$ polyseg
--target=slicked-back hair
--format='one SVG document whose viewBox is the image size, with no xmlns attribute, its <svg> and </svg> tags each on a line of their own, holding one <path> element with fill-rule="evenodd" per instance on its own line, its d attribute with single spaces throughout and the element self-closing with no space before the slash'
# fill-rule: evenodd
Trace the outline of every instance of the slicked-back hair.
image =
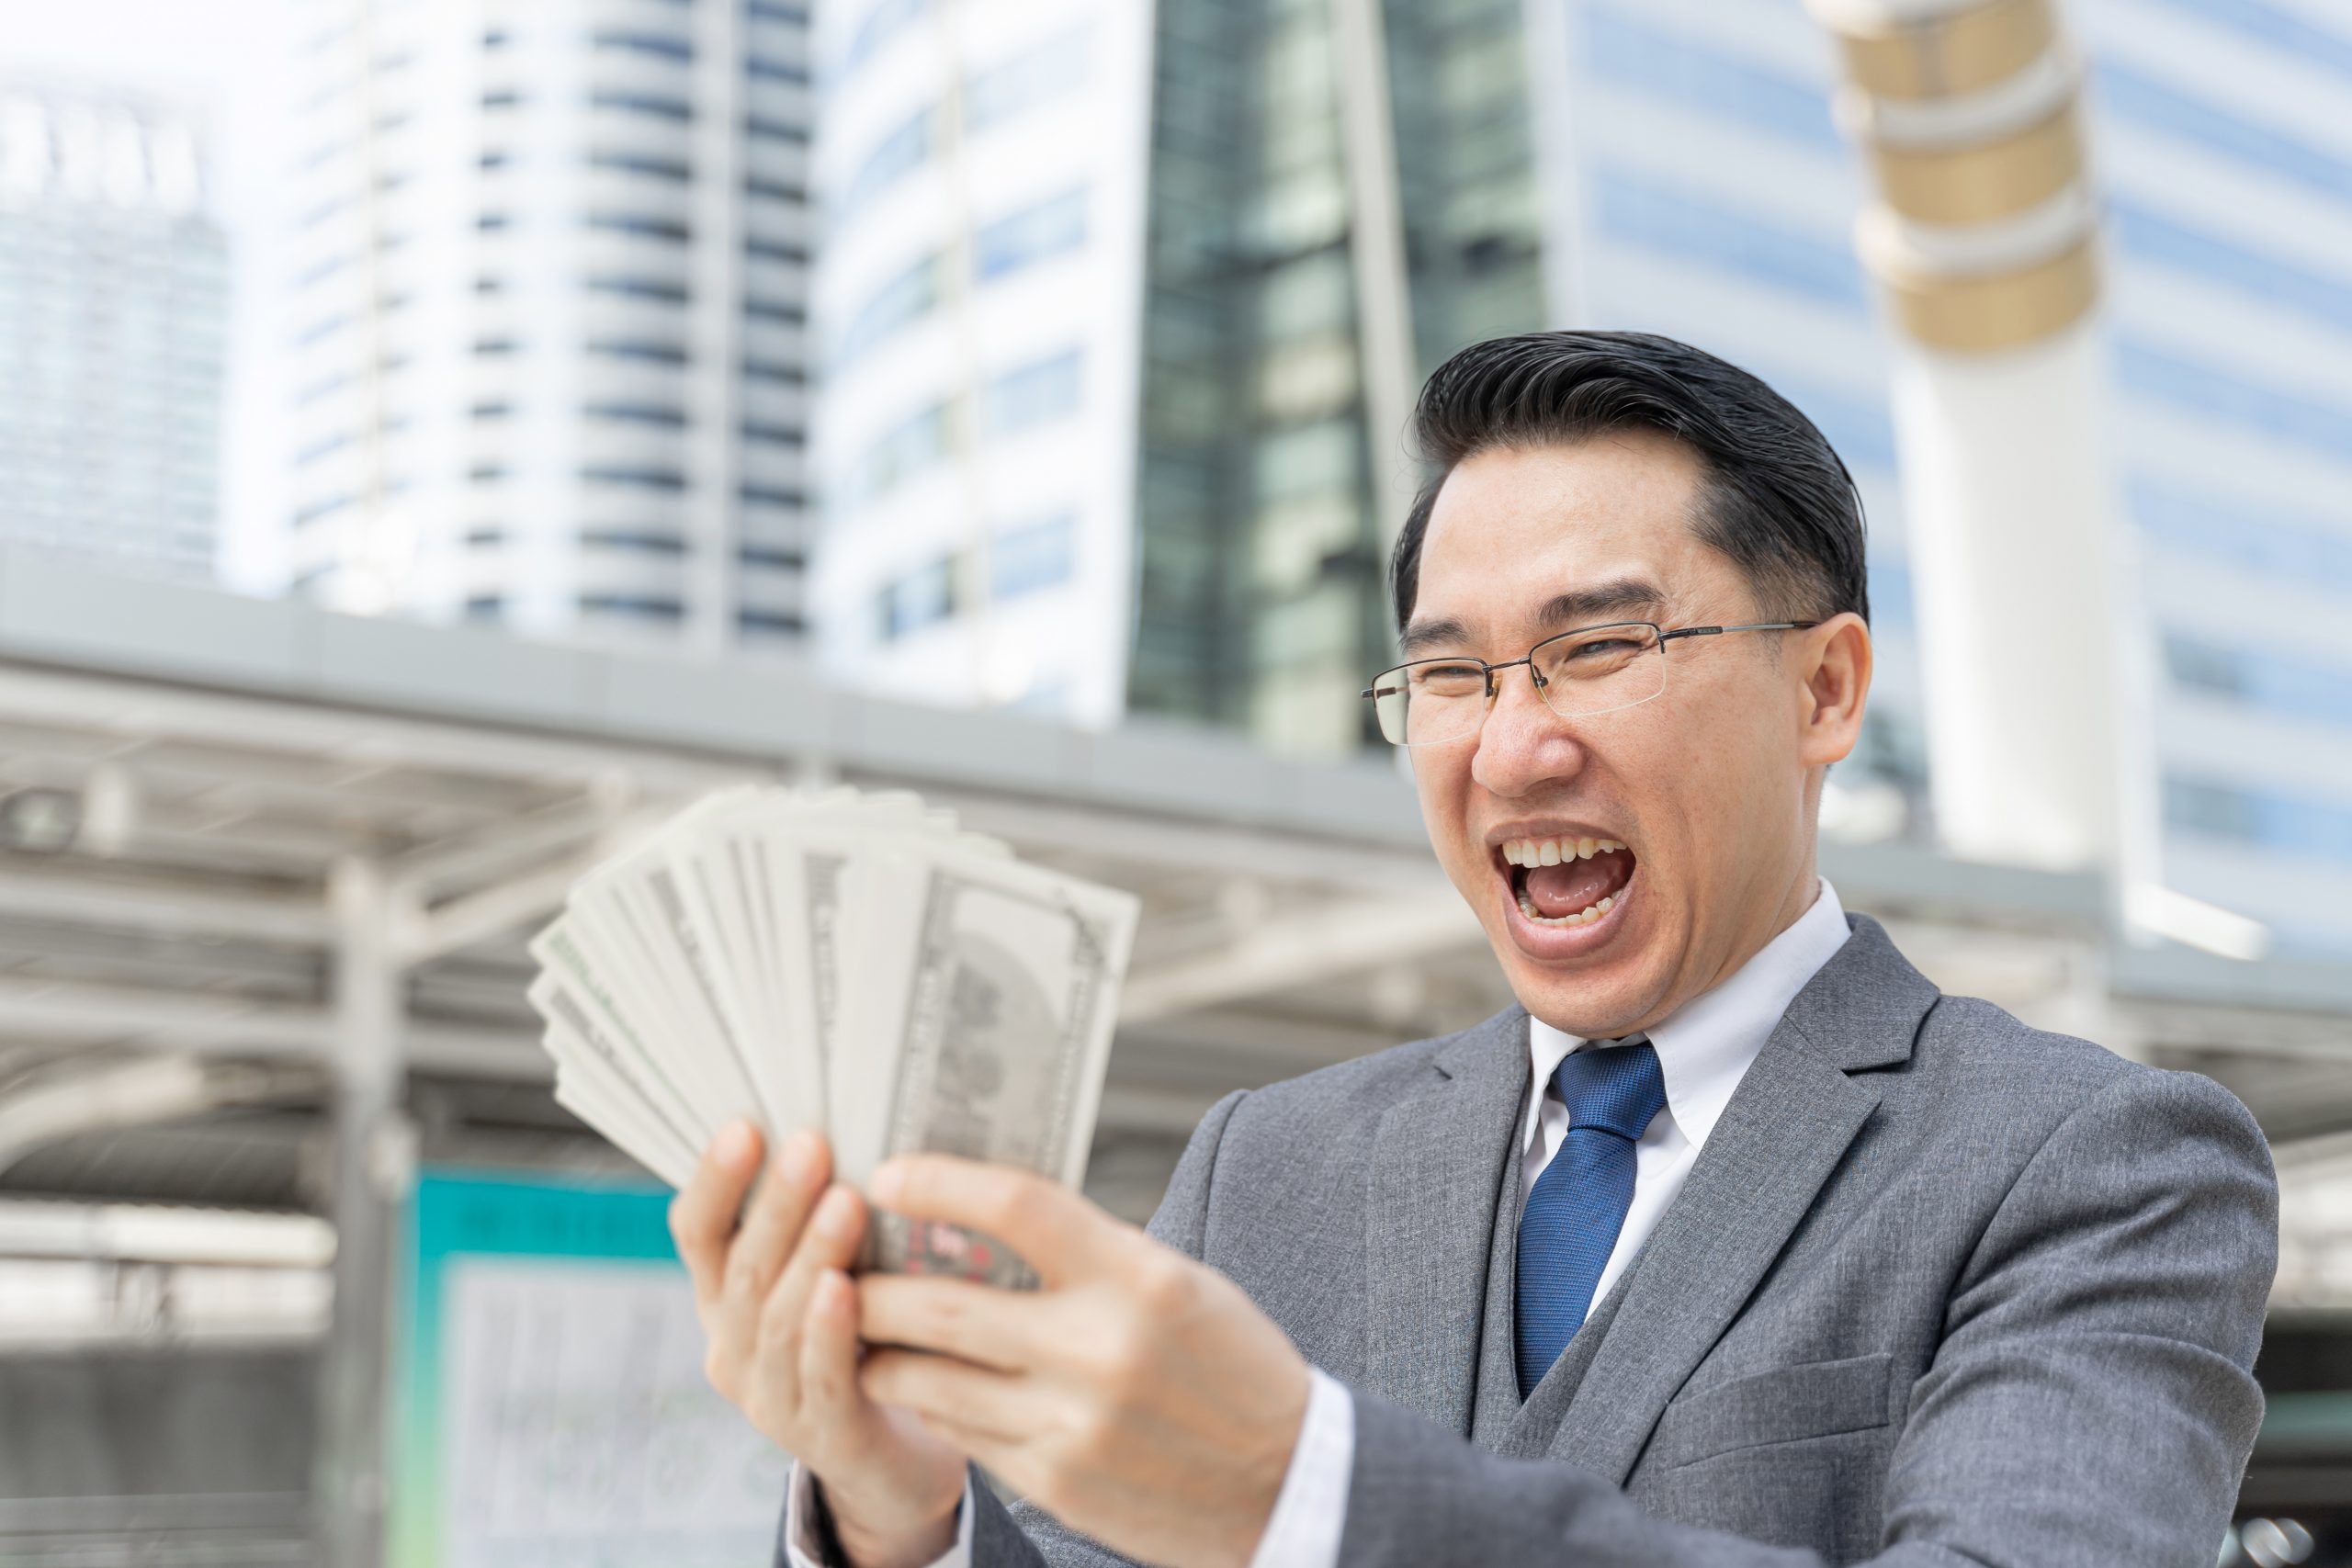
<svg viewBox="0 0 2352 1568">
<path fill-rule="evenodd" d="M 1498 338 L 1463 349 L 1440 367 L 1423 388 L 1413 422 L 1416 443 L 1432 471 L 1404 522 L 1390 565 L 1399 631 L 1411 621 L 1422 547 L 1438 491 L 1457 463 L 1484 450 L 1573 444 L 1624 429 L 1654 429 L 1696 453 L 1703 468 L 1696 535 L 1738 567 L 1754 593 L 1756 613 L 1768 619 L 1825 619 L 1847 610 L 1869 620 L 1861 502 L 1848 469 L 1814 423 L 1761 380 L 1718 357 L 1663 335 L 1623 332 L 1559 331 Z"/>
</svg>

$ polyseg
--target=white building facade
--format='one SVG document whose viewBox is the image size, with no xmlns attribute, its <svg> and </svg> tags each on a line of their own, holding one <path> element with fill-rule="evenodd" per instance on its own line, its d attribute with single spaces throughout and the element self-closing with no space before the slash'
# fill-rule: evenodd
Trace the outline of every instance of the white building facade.
<svg viewBox="0 0 2352 1568">
<path fill-rule="evenodd" d="M 219 513 L 219 454 L 228 290 L 226 242 L 208 209 L 200 126 L 189 113 L 70 84 L 0 80 L 0 537 L 189 580 L 210 576 Z"/>
<path fill-rule="evenodd" d="M 807 548 L 807 294 L 814 237 L 807 193 L 811 105 L 808 7 L 798 0 L 742 0 L 692 6 L 652 0 L 309 0 L 291 323 L 294 435 L 290 563 L 297 586 L 340 608 L 503 625 L 524 634 L 661 643 L 699 651 L 799 646 Z"/>
<path fill-rule="evenodd" d="M 952 705 L 1008 704 L 1102 725 L 1124 708 L 1131 574 L 1152 8 L 1091 0 L 881 0 L 828 10 L 820 48 L 828 73 L 818 183 L 829 197 L 817 298 L 826 385 L 816 442 L 828 516 L 819 566 L 824 660 L 862 685 Z"/>
</svg>

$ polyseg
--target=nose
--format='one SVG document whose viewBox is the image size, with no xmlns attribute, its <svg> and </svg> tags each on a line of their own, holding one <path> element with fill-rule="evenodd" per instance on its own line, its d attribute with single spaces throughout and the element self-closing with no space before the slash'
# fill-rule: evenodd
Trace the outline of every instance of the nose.
<svg viewBox="0 0 2352 1568">
<path fill-rule="evenodd" d="M 1542 785 L 1573 776 L 1584 764 L 1586 749 L 1569 722 L 1545 704 L 1526 666 L 1501 671 L 1497 676 L 1498 690 L 1476 742 L 1471 771 L 1474 781 L 1494 795 L 1508 798 L 1521 796 Z"/>
</svg>

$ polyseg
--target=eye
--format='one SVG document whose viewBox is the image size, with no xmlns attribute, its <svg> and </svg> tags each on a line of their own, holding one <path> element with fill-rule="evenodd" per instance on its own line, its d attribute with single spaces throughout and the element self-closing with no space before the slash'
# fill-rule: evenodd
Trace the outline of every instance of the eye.
<svg viewBox="0 0 2352 1568">
<path fill-rule="evenodd" d="M 1487 674 L 1484 666 L 1474 663 L 1439 663 L 1413 667 L 1408 676 L 1414 694 L 1439 696 L 1482 694 L 1486 687 Z"/>
</svg>

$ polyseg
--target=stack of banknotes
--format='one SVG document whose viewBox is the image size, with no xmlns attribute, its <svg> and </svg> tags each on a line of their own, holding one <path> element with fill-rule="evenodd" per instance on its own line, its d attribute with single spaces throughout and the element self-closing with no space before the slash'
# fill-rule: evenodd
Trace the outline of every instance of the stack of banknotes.
<svg viewBox="0 0 2352 1568">
<path fill-rule="evenodd" d="M 928 1150 L 1029 1168 L 1075 1187 L 1084 1170 L 1138 908 L 1133 896 L 1016 860 L 1003 842 L 960 829 L 954 816 L 909 794 L 741 786 L 705 798 L 585 876 L 530 948 L 541 969 L 528 991 L 557 1066 L 556 1099 L 672 1186 L 684 1185 L 716 1131 L 733 1119 L 751 1120 L 775 1140 L 806 1127 L 829 1136 L 839 1178 L 859 1186 L 887 1158 Z M 951 1273 L 1021 1285 L 1026 1269 L 985 1238 L 883 1217 L 869 1234 L 865 1266 L 893 1271 Z"/>
</svg>

